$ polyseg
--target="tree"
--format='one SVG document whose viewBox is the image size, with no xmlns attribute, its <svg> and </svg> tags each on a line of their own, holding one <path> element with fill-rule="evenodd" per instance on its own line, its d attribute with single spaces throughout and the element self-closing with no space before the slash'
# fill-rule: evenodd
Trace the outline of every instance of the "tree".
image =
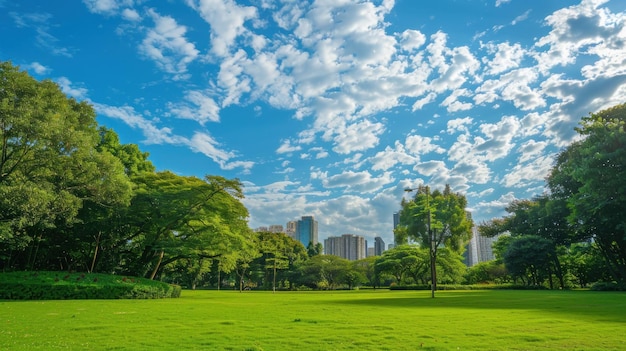
<svg viewBox="0 0 626 351">
<path fill-rule="evenodd" d="M 241 293 L 244 289 L 246 279 L 250 279 L 250 273 L 252 262 L 262 255 L 258 248 L 258 237 L 254 236 L 252 240 L 240 250 L 233 252 L 222 257 L 234 258 L 235 265 L 233 270 L 235 273 L 237 278 L 239 290 Z M 218 278 L 218 287 L 220 282 Z"/>
<path fill-rule="evenodd" d="M 353 269 L 360 273 L 365 279 L 365 283 L 368 284 L 374 288 L 380 287 L 380 276 L 377 271 L 375 265 L 377 260 L 380 256 L 370 256 L 356 261 L 355 261 L 353 265 Z"/>
<path fill-rule="evenodd" d="M 421 186 L 416 189 L 407 190 L 418 190 L 412 201 L 403 201 L 400 213 L 400 225 L 406 227 L 406 233 L 407 237 L 416 241 L 423 247 L 430 248 L 431 264 L 431 276 L 432 298 L 436 289 L 437 280 L 436 267 L 437 253 L 440 246 L 444 246 L 453 252 L 462 253 L 465 245 L 471 237 L 471 230 L 473 223 L 470 214 L 466 212 L 467 202 L 465 196 L 452 192 L 450 186 L 447 184 L 443 192 L 436 190 L 431 194 L 429 186 Z"/>
<path fill-rule="evenodd" d="M 110 153 L 97 150 L 99 140 L 94 109 L 85 102 L 78 102 L 72 98 L 67 98 L 54 82 L 47 80 L 38 82 L 8 62 L 0 62 L 0 244 L 0 254 L 5 264 L 14 268 L 33 268 L 40 257 L 43 266 L 50 260 L 44 254 L 61 245 L 52 241 L 66 239 L 66 231 L 56 229 L 70 226 L 76 222 L 79 211 L 86 201 L 109 206 L 127 204 L 131 195 L 131 185 L 120 162 Z M 58 236 L 52 239 L 51 234 Z"/>
<path fill-rule="evenodd" d="M 430 269 L 429 250 L 416 245 L 401 245 L 389 250 L 385 251 L 382 256 L 378 257 L 376 261 L 376 268 L 377 272 L 390 274 L 394 276 L 397 284 L 401 284 L 405 283 L 407 277 L 411 277 L 416 284 L 425 284 L 429 278 L 428 273 Z"/>
<path fill-rule="evenodd" d="M 312 288 L 325 289 L 335 289 L 339 283 L 345 282 L 344 277 L 350 270 L 350 261 L 340 257 L 332 255 L 318 255 L 310 258 L 304 262 L 299 267 L 299 283 Z"/>
<path fill-rule="evenodd" d="M 516 200 L 507 206 L 506 211 L 510 214 L 502 218 L 483 223 L 479 227 L 479 232 L 492 236 L 507 233 L 514 237 L 530 235 L 539 236 L 549 241 L 553 246 L 552 251 L 556 252 L 562 247 L 567 247 L 576 239 L 571 225 L 569 225 L 566 218 L 568 210 L 564 201 L 546 195 L 542 195 L 529 200 Z M 563 270 L 558 255 L 552 255 L 554 269 L 553 273 L 558 278 L 561 288 L 565 288 L 564 275 Z M 552 275 L 549 278 L 552 288 Z"/>
<path fill-rule="evenodd" d="M 626 285 L 626 218 L 623 213 L 626 206 L 626 135 L 626 103 L 583 118 L 577 131 L 584 139 L 573 143 L 558 155 L 556 164 L 548 178 L 548 185 L 555 197 L 566 202 L 571 211 L 567 217 L 570 224 L 576 228 L 576 233 L 579 239 L 592 239 L 597 245 L 605 260 L 608 269 L 614 279 Z"/>
<path fill-rule="evenodd" d="M 112 251 L 121 254 L 117 261 L 122 262 L 123 273 L 154 278 L 164 266 L 181 258 L 212 259 L 239 249 L 248 241 L 247 210 L 239 200 L 243 196 L 240 182 L 217 176 L 207 176 L 203 179 L 179 176 L 169 172 L 147 173 L 134 178 L 136 186 L 135 195 L 128 210 L 120 220 L 126 234 Z"/>
<path fill-rule="evenodd" d="M 309 242 L 309 243 L 307 246 L 307 255 L 310 257 L 318 255 L 321 255 L 323 252 L 323 245 L 320 243 L 318 243 L 314 245 L 313 242 Z"/>
<path fill-rule="evenodd" d="M 257 233 L 258 239 L 258 247 L 261 255 L 258 259 L 259 265 L 265 272 L 263 285 L 268 286 L 271 280 L 272 291 L 276 290 L 277 277 L 280 273 L 294 267 L 298 263 L 303 261 L 307 258 L 307 254 L 303 245 L 298 241 L 282 233 L 264 232 Z M 268 278 L 271 271 L 271 279 Z"/>
<path fill-rule="evenodd" d="M 126 235 L 119 230 L 125 227 L 119 224 L 119 218 L 127 209 L 128 204 L 109 206 L 94 202 L 86 201 L 78 212 L 78 221 L 69 228 L 68 237 L 74 239 L 76 243 L 75 251 L 84 252 L 86 270 L 90 272 L 97 270 L 107 272 L 115 271 L 120 263 L 116 261 L 103 259 L 101 254 L 103 250 L 110 250 L 113 245 Z M 100 152 L 109 153 L 119 160 L 123 167 L 123 171 L 131 180 L 143 173 L 154 173 L 155 168 L 148 159 L 149 154 L 140 151 L 136 144 L 120 144 L 118 135 L 114 131 L 101 126 L 98 130 L 99 142 L 95 149 Z M 67 249 L 71 246 L 64 242 L 63 247 Z M 111 258 L 111 254 L 104 257 Z"/>
<path fill-rule="evenodd" d="M 567 254 L 564 259 L 564 264 L 571 275 L 574 283 L 583 288 L 587 287 L 591 283 L 599 281 L 611 281 L 611 274 L 606 270 L 606 266 L 603 258 L 596 244 L 588 243 L 578 243 L 572 245 L 568 250 Z"/>
<path fill-rule="evenodd" d="M 553 272 L 556 253 L 552 241 L 536 235 L 526 235 L 524 236 L 514 237 L 508 246 L 504 256 L 504 262 L 507 269 L 514 278 L 520 278 L 524 284 L 537 286 L 543 284 L 546 278 L 550 278 Z"/>
<path fill-rule="evenodd" d="M 469 268 L 468 269 L 465 278 L 467 284 L 501 283 L 502 281 L 506 280 L 507 272 L 505 267 L 503 263 L 499 263 L 495 260 L 481 262 Z"/>
</svg>

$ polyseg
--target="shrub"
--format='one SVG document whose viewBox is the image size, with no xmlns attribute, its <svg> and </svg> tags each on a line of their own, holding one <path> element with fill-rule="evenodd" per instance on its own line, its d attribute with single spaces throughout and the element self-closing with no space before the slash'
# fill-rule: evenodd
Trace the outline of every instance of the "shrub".
<svg viewBox="0 0 626 351">
<path fill-rule="evenodd" d="M 613 281 L 611 282 L 597 282 L 592 285 L 591 290 L 596 291 L 626 291 L 626 284 Z"/>
<path fill-rule="evenodd" d="M 84 299 L 137 299 L 170 298 L 180 297 L 182 288 L 179 286 L 137 277 L 129 277 L 101 274 L 72 273 L 60 272 L 13 272 L 0 274 L 0 299 L 27 300 Z"/>
</svg>

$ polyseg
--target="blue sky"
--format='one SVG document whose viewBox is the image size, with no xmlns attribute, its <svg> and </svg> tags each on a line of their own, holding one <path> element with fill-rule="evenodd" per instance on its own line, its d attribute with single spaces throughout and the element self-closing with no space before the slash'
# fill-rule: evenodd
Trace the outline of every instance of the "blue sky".
<svg viewBox="0 0 626 351">
<path fill-rule="evenodd" d="M 164 1 L 130 0 L 0 1 L 0 60 L 9 60 L 38 79 L 54 79 L 67 95 L 91 102 L 98 114 L 98 122 L 117 131 L 123 143 L 137 143 L 159 170 L 201 177 L 208 173 L 242 180 L 252 228 L 282 223 L 312 214 L 319 222 L 319 239 L 348 233 L 363 235 L 372 246 L 374 235 L 392 243 L 392 213 L 398 210 L 405 188 L 425 184 L 442 189 L 446 183 L 467 196 L 471 213 L 477 222 L 504 215 L 504 207 L 513 200 L 541 194 L 555 153 L 575 139 L 574 128 L 581 117 L 626 101 L 626 2 L 614 0 L 552 1 L 518 0 L 365 1 L 355 0 L 293 1 L 281 0 L 174 0 Z"/>
</svg>

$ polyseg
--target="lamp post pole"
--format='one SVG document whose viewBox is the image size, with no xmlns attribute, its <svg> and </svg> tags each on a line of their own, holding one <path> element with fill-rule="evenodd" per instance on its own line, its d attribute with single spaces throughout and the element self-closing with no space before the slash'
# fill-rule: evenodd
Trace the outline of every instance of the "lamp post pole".
<svg viewBox="0 0 626 351">
<path fill-rule="evenodd" d="M 429 241 L 429 251 L 431 271 L 430 270 L 431 278 L 431 298 L 435 298 L 436 282 L 437 277 L 436 268 L 436 247 L 435 233 L 431 228 L 431 218 L 432 216 L 429 201 L 430 194 L 428 185 L 426 188 L 426 199 L 428 211 L 427 225 L 427 229 Z M 405 188 L 404 190 L 407 192 L 411 192 L 415 190 L 419 190 L 419 188 Z"/>
</svg>

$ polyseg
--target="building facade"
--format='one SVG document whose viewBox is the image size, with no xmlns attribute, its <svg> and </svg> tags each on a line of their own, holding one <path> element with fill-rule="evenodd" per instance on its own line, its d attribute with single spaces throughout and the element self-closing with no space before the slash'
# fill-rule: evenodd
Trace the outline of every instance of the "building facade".
<svg viewBox="0 0 626 351">
<path fill-rule="evenodd" d="M 311 243 L 316 246 L 318 242 L 318 223 L 313 216 L 302 216 L 300 220 L 298 220 L 296 226 L 295 239 L 299 241 L 306 247 Z"/>
<path fill-rule="evenodd" d="M 290 237 L 295 240 L 297 240 L 296 236 L 297 226 L 297 221 L 291 221 L 287 222 L 285 231 L 286 235 Z"/>
<path fill-rule="evenodd" d="M 340 237 L 329 237 L 324 240 L 324 254 L 338 256 L 350 260 L 357 260 L 366 258 L 367 250 L 366 241 L 364 237 L 352 234 L 345 234 Z"/>
<path fill-rule="evenodd" d="M 469 243 L 466 252 L 466 265 L 470 267 L 475 265 L 481 262 L 489 261 L 495 259 L 495 256 L 493 252 L 492 245 L 499 237 L 499 236 L 491 238 L 480 235 L 476 226 L 472 230 L 472 238 Z"/>
<path fill-rule="evenodd" d="M 385 250 L 385 243 L 381 237 L 375 237 L 374 248 L 374 255 L 377 256 L 381 256 Z"/>
</svg>

